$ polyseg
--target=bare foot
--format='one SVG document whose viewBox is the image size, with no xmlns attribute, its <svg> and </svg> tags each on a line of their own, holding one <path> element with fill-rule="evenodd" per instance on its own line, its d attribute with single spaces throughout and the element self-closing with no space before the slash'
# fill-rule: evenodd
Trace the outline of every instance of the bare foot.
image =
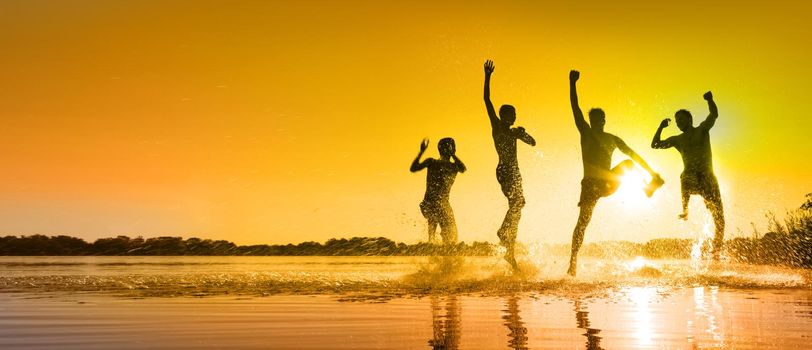
<svg viewBox="0 0 812 350">
<path fill-rule="evenodd" d="M 680 214 L 679 213 L 678 218 L 681 220 L 687 220 L 688 214 L 688 212 L 684 212 Z"/>
<path fill-rule="evenodd" d="M 664 180 L 661 178 L 659 174 L 655 174 L 652 179 L 646 186 L 644 190 L 647 196 L 650 197 L 652 196 L 654 192 L 658 189 L 664 184 Z"/>
<path fill-rule="evenodd" d="M 571 261 L 568 269 L 567 274 L 573 277 L 577 276 L 576 275 L 577 263 L 573 261 Z"/>
<path fill-rule="evenodd" d="M 518 271 L 519 269 L 518 265 L 515 259 L 514 252 L 512 248 L 509 248 L 504 257 L 504 258 L 511 266 L 514 271 Z"/>
</svg>

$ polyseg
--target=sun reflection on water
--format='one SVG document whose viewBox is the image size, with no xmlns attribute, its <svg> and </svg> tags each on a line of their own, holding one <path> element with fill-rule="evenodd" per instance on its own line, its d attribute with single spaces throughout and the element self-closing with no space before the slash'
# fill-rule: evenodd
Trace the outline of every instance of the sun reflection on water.
<svg viewBox="0 0 812 350">
<path fill-rule="evenodd" d="M 629 297 L 634 304 L 634 312 L 632 316 L 634 320 L 636 329 L 633 334 L 640 346 L 649 346 L 653 345 L 652 314 L 650 308 L 650 304 L 653 300 L 657 291 L 655 287 L 635 287 L 629 289 Z"/>
<path fill-rule="evenodd" d="M 717 319 L 717 314 L 721 312 L 721 306 L 718 299 L 718 294 L 719 288 L 715 286 L 707 287 L 707 289 L 710 293 L 709 298 L 706 297 L 706 291 L 706 287 L 696 287 L 693 289 L 695 313 L 696 322 L 689 322 L 689 331 L 693 331 L 696 326 L 699 330 L 709 334 L 711 338 L 717 345 L 722 346 L 724 339 L 719 323 Z"/>
</svg>

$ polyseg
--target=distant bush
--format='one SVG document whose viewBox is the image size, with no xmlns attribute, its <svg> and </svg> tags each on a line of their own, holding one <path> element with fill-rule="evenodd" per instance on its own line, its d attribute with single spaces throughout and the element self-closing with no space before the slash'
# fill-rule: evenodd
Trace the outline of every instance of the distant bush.
<svg viewBox="0 0 812 350">
<path fill-rule="evenodd" d="M 426 243 L 409 244 L 395 242 L 383 237 L 355 237 L 348 239 L 331 239 L 323 244 L 311 241 L 297 244 L 275 245 L 256 245 L 240 246 L 228 241 L 193 238 L 185 239 L 180 237 L 132 238 L 125 236 L 119 236 L 112 238 L 101 238 L 91 244 L 79 238 L 64 236 L 56 236 L 33 235 L 29 236 L 10 236 L 0 237 L 0 255 L 65 255 L 69 256 L 82 255 L 95 255 L 176 256 L 182 255 L 191 256 L 218 256 L 232 255 L 255 256 L 387 256 L 404 255 L 408 256 L 425 255 L 452 254 L 472 256 L 482 256 L 495 255 L 496 247 L 488 242 L 474 242 L 470 244 L 463 242 L 451 247 L 447 247 Z"/>
<path fill-rule="evenodd" d="M 768 213 L 768 231 L 760 238 L 737 238 L 728 242 L 728 251 L 730 255 L 743 262 L 766 264 L 776 264 L 812 268 L 812 193 L 806 195 L 806 201 L 797 209 L 788 211 L 783 220 L 777 219 L 774 213 Z M 760 235 L 757 231 L 755 235 Z"/>
</svg>

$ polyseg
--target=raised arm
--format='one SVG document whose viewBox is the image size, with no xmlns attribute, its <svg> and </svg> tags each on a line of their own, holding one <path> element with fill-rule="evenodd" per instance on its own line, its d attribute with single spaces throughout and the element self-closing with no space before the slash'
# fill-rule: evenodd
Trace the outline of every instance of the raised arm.
<svg viewBox="0 0 812 350">
<path fill-rule="evenodd" d="M 642 167 L 653 177 L 658 174 L 647 164 L 647 162 L 628 146 L 623 140 L 616 136 L 615 136 L 615 143 L 619 150 L 630 157 L 634 161 Z"/>
<path fill-rule="evenodd" d="M 514 134 L 517 139 L 521 140 L 527 144 L 532 146 L 536 146 L 536 142 L 534 138 L 526 132 L 526 130 L 522 127 L 518 127 L 514 129 L 513 130 Z"/>
<path fill-rule="evenodd" d="M 424 139 L 421 143 L 419 152 L 417 156 L 413 161 L 410 167 L 410 172 L 416 172 L 423 169 L 427 167 L 430 159 L 427 159 L 420 163 L 420 159 L 424 153 L 427 148 L 429 143 L 429 139 Z"/>
<path fill-rule="evenodd" d="M 651 147 L 655 149 L 666 149 L 674 146 L 673 144 L 672 137 L 665 140 L 661 140 L 661 136 L 662 130 L 668 126 L 670 122 L 670 118 L 667 118 L 662 121 L 655 134 L 653 138 L 651 143 Z"/>
<path fill-rule="evenodd" d="M 454 164 L 456 164 L 458 172 L 463 173 L 467 170 L 467 169 L 463 162 L 462 162 L 455 154 L 451 156 L 454 161 Z"/>
<path fill-rule="evenodd" d="M 580 76 L 579 72 L 575 70 L 571 70 L 569 75 L 570 87 L 570 95 L 571 105 L 576 126 L 580 132 L 581 131 L 589 128 L 589 124 L 585 120 L 582 112 L 579 106 L 576 87 L 576 83 Z"/>
<path fill-rule="evenodd" d="M 709 129 L 713 127 L 718 116 L 718 111 L 715 101 L 714 103 L 712 92 L 708 91 L 702 96 L 708 103 L 709 108 L 710 112 L 706 120 L 699 125 L 704 128 Z"/>
<path fill-rule="evenodd" d="M 486 107 L 489 119 L 491 123 L 492 127 L 496 126 L 499 121 L 496 114 L 494 107 L 490 99 L 490 81 L 491 75 L 494 70 L 494 66 L 492 60 L 486 60 L 484 67 L 485 76 L 484 87 L 484 100 Z"/>
</svg>

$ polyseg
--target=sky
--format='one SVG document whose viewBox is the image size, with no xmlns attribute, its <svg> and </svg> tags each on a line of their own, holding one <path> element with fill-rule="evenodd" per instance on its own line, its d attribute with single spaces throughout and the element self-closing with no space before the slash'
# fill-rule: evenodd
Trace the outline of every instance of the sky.
<svg viewBox="0 0 812 350">
<path fill-rule="evenodd" d="M 431 140 L 428 156 L 437 158 L 436 141 L 443 137 L 455 137 L 458 154 L 470 170 L 458 176 L 451 195 L 461 241 L 494 241 L 507 206 L 495 177 L 496 155 L 482 98 L 483 61 L 493 59 L 492 98 L 496 105 L 511 104 L 517 108 L 517 121 L 539 142 L 537 146 L 518 145 L 526 200 L 518 238 L 525 243 L 568 243 L 575 223 L 582 171 L 579 141 L 568 101 L 568 70 L 580 69 L 579 93 L 582 108 L 602 107 L 607 113 L 606 130 L 621 137 L 660 173 L 667 183 L 651 199 L 627 185 L 598 204 L 585 241 L 696 238 L 710 221 L 700 197 L 693 197 L 689 222 L 678 222 L 680 157 L 676 150 L 653 150 L 648 146 L 660 120 L 685 107 L 699 123 L 709 112 L 701 94 L 712 89 L 721 114 L 711 134 L 715 171 L 720 181 L 727 222 L 727 237 L 752 236 L 754 228 L 766 230 L 765 213 L 797 208 L 812 189 L 808 87 L 812 77 L 811 4 L 801 1 L 685 1 L 668 3 L 644 1 L 514 2 L 466 1 L 66 1 L 0 1 L 0 235 L 69 234 L 89 240 L 117 235 L 174 236 L 226 239 L 241 244 L 323 241 L 332 237 L 379 236 L 412 243 L 425 238 L 425 223 L 418 209 L 425 187 L 425 174 L 407 171 L 425 136 Z M 673 124 L 663 136 L 678 132 Z M 614 164 L 626 158 L 617 151 Z"/>
</svg>

